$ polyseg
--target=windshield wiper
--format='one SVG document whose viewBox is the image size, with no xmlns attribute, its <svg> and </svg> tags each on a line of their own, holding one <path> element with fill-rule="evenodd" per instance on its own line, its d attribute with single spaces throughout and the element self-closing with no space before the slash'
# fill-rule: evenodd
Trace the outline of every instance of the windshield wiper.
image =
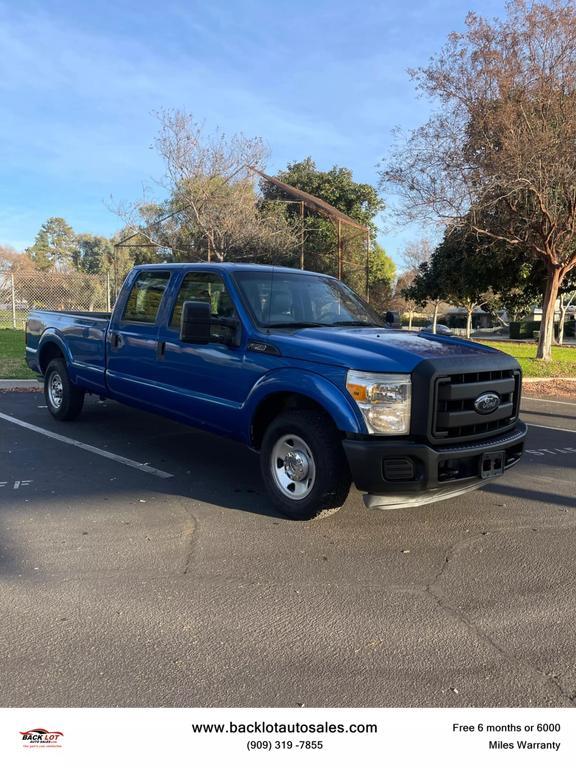
<svg viewBox="0 0 576 768">
<path fill-rule="evenodd" d="M 346 321 L 339 321 L 329 324 L 332 326 L 349 326 L 372 327 L 382 327 L 371 321 L 348 320 Z"/>
<path fill-rule="evenodd" d="M 298 322 L 295 321 L 291 322 L 281 322 L 264 324 L 263 327 L 268 328 L 296 328 L 319 327 L 329 327 L 331 324 L 320 323 L 316 322 Z"/>
</svg>

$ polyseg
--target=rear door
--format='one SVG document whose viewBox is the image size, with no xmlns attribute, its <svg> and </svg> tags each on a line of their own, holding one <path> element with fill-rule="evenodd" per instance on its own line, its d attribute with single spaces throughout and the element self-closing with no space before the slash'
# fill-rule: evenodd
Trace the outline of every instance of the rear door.
<svg viewBox="0 0 576 768">
<path fill-rule="evenodd" d="M 108 359 L 107 374 L 107 382 L 109 390 L 120 399 L 129 400 L 136 404 L 156 406 L 156 398 L 158 363 L 158 319 L 165 300 L 165 296 L 171 277 L 170 270 L 155 270 L 137 271 L 123 306 L 118 307 L 119 317 L 109 329 L 107 344 Z"/>
</svg>

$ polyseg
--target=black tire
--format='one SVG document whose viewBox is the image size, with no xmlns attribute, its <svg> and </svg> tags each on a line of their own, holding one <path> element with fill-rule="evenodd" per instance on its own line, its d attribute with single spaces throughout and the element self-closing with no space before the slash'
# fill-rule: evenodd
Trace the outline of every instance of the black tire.
<svg viewBox="0 0 576 768">
<path fill-rule="evenodd" d="M 272 422 L 265 433 L 260 452 L 261 471 L 267 491 L 276 508 L 289 518 L 297 520 L 306 520 L 334 513 L 342 506 L 348 495 L 351 483 L 350 471 L 341 443 L 341 436 L 328 416 L 312 410 L 292 410 L 283 412 Z M 278 455 L 290 444 L 293 448 L 286 456 L 297 465 L 289 465 Z M 290 482 L 296 468 L 299 483 Z M 304 468 L 308 468 L 308 474 L 300 478 Z M 281 490 L 282 483 L 288 483 L 288 487 Z M 291 498 L 290 485 L 295 487 Z M 305 495 L 299 498 L 298 489 Z"/>
<path fill-rule="evenodd" d="M 52 416 L 59 421 L 71 421 L 77 418 L 83 407 L 85 392 L 71 383 L 66 364 L 62 358 L 56 358 L 49 363 L 46 370 L 44 380 L 44 393 L 47 406 Z"/>
</svg>

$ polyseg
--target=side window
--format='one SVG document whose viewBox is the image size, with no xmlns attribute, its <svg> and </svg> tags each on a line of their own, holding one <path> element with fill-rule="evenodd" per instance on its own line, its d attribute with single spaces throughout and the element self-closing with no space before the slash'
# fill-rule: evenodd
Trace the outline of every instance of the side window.
<svg viewBox="0 0 576 768">
<path fill-rule="evenodd" d="M 156 271 L 140 272 L 132 288 L 123 312 L 122 320 L 132 322 L 155 323 L 164 292 L 170 279 L 170 272 Z"/>
<path fill-rule="evenodd" d="M 209 303 L 213 320 L 212 325 L 213 340 L 228 339 L 230 335 L 230 328 L 218 325 L 217 319 L 231 319 L 236 317 L 234 305 L 221 276 L 215 273 L 203 272 L 191 272 L 186 275 L 183 281 L 174 306 L 170 323 L 170 327 L 176 329 L 180 328 L 183 302 L 188 301 L 204 301 Z"/>
</svg>

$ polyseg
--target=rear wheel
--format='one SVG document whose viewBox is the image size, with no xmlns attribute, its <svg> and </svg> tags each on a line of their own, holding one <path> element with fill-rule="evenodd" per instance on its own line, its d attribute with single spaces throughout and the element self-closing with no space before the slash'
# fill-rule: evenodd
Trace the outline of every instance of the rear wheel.
<svg viewBox="0 0 576 768">
<path fill-rule="evenodd" d="M 261 449 L 261 471 L 268 493 L 277 508 L 292 519 L 305 520 L 335 512 L 342 506 L 348 494 L 351 482 L 349 469 L 341 444 L 341 438 L 333 423 L 326 415 L 310 410 L 297 411 L 286 411 L 272 422 L 265 434 Z"/>
<path fill-rule="evenodd" d="M 71 382 L 65 362 L 62 358 L 56 358 L 49 363 L 46 370 L 44 382 L 44 393 L 47 406 L 52 416 L 58 420 L 67 421 L 76 419 L 82 409 L 85 395 L 84 390 L 75 387 Z"/>
</svg>

